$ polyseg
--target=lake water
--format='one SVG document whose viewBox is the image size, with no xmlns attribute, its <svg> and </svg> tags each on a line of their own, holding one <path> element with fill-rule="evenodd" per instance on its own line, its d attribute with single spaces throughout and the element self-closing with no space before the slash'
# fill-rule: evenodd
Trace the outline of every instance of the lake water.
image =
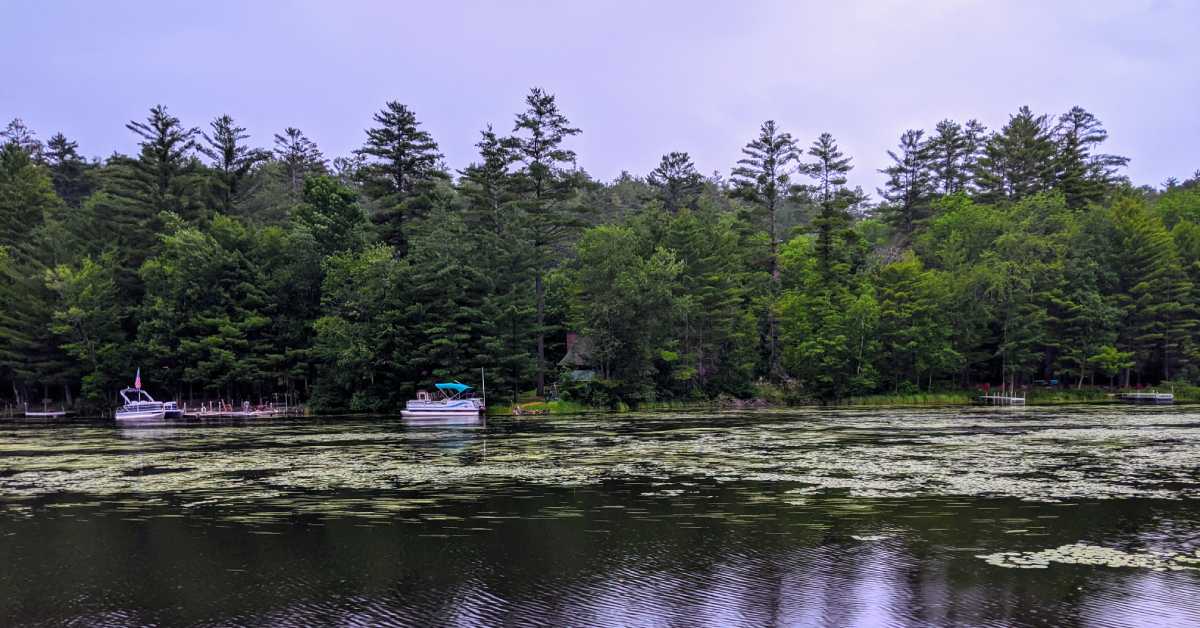
<svg viewBox="0 0 1200 628">
<path fill-rule="evenodd" d="M 806 410 L 495 419 L 474 427 L 416 427 L 394 419 L 303 419 L 122 428 L 107 422 L 0 423 L 0 625 L 368 625 L 717 626 L 740 625 L 1200 625 L 1200 413 L 1190 408 L 1067 408 L 926 410 Z"/>
</svg>

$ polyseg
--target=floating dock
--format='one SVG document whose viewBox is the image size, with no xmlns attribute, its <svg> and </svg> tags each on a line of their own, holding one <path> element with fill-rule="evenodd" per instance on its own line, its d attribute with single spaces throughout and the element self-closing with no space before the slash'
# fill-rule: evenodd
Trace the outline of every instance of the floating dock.
<svg viewBox="0 0 1200 628">
<path fill-rule="evenodd" d="M 1126 403 L 1141 404 L 1170 405 L 1174 403 L 1174 397 L 1173 393 L 1161 393 L 1160 392 L 1143 392 L 1121 393 L 1117 395 L 1118 399 Z"/>
<path fill-rule="evenodd" d="M 1025 397 L 1020 397 L 1004 395 L 982 395 L 975 398 L 975 403 L 982 405 L 1013 406 L 1023 406 L 1027 403 Z"/>
</svg>

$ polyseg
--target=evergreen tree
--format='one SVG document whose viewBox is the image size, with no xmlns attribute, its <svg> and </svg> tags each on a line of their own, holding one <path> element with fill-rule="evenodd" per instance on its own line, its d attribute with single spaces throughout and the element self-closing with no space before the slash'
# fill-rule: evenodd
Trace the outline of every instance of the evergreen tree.
<svg viewBox="0 0 1200 628">
<path fill-rule="evenodd" d="M 879 171 L 889 177 L 884 188 L 877 191 L 886 203 L 882 208 L 889 223 L 905 234 L 911 234 L 917 225 L 930 215 L 933 190 L 929 159 L 929 146 L 923 139 L 923 130 L 907 130 L 901 137 L 899 145 L 900 155 L 889 149 L 888 154 L 894 164 Z"/>
<path fill-rule="evenodd" d="M 780 281 L 778 220 L 777 215 L 783 200 L 790 190 L 790 177 L 799 159 L 799 152 L 795 141 L 790 133 L 778 131 L 774 120 L 768 120 L 761 125 L 759 135 L 742 149 L 743 157 L 732 171 L 731 178 L 737 194 L 755 204 L 765 214 L 769 244 L 768 269 L 771 289 L 767 305 L 767 370 L 771 377 L 781 376 L 778 322 L 773 310 L 774 300 L 778 298 Z"/>
<path fill-rule="evenodd" d="M 376 127 L 367 129 L 367 142 L 355 153 L 367 160 L 355 173 L 368 197 L 375 202 L 376 212 L 373 219 L 379 227 L 383 240 L 391 245 L 403 256 L 406 252 L 404 228 L 406 222 L 419 216 L 423 207 L 415 199 L 428 191 L 430 185 L 437 179 L 446 178 L 439 164 L 442 157 L 437 144 L 429 133 L 420 129 L 414 112 L 399 102 L 389 101 L 382 110 L 374 115 Z"/>
<path fill-rule="evenodd" d="M 1118 348 L 1134 353 L 1140 371 L 1146 376 L 1169 380 L 1181 365 L 1189 363 L 1196 329 L 1196 312 L 1192 295 L 1193 287 L 1182 267 L 1173 239 L 1158 216 L 1154 214 L 1139 199 L 1123 198 L 1115 203 L 1111 211 L 1115 232 L 1123 307 Z"/>
<path fill-rule="evenodd" d="M 461 171 L 460 189 L 467 203 L 467 211 L 472 224 L 500 236 L 508 225 L 510 217 L 505 214 L 505 210 L 515 197 L 510 169 L 516 159 L 511 142 L 497 136 L 489 124 L 487 129 L 481 132 L 481 140 L 475 145 L 479 150 L 479 160 Z"/>
<path fill-rule="evenodd" d="M 672 152 L 663 156 L 659 165 L 647 177 L 648 183 L 656 189 L 665 209 L 670 213 L 674 213 L 685 207 L 692 207 L 703 186 L 703 179 L 696 170 L 687 152 Z"/>
<path fill-rule="evenodd" d="M 520 392 L 520 386 L 534 376 L 535 331 L 535 300 L 530 279 L 533 259 L 525 247 L 517 205 L 520 194 L 518 181 L 512 170 L 517 159 L 512 139 L 499 137 L 489 125 L 480 135 L 478 160 L 460 172 L 459 189 L 465 203 L 464 218 L 480 248 L 491 262 L 482 270 L 492 288 L 483 307 L 491 316 L 496 345 L 492 355 L 489 379 L 492 391 L 506 390 L 514 404 Z"/>
<path fill-rule="evenodd" d="M 703 209 L 693 210 L 683 209 L 668 221 L 658 245 L 672 252 L 680 263 L 677 304 L 679 317 L 675 330 L 681 355 L 668 386 L 679 383 L 687 385 L 687 395 L 744 394 L 756 362 L 757 319 L 749 308 L 751 295 L 748 265 L 734 216 Z M 647 215 L 642 221 L 659 221 L 652 215 Z"/>
<path fill-rule="evenodd" d="M 56 133 L 47 143 L 45 154 L 46 162 L 50 170 L 55 191 L 69 207 L 79 207 L 84 199 L 92 193 L 94 187 L 90 177 L 92 166 L 80 157 L 77 143 L 69 140 L 61 133 Z"/>
<path fill-rule="evenodd" d="M 41 141 L 37 139 L 36 133 L 27 127 L 21 118 L 15 118 L 9 122 L 4 130 L 0 132 L 0 145 L 12 143 L 22 150 L 35 162 L 42 162 L 44 147 Z"/>
<path fill-rule="evenodd" d="M 957 122 L 948 119 L 940 121 L 936 126 L 934 133 L 928 140 L 928 157 L 930 164 L 930 183 L 936 193 L 946 195 L 962 192 L 968 189 L 983 140 L 986 128 L 976 120 L 971 120 L 966 123 L 965 127 Z"/>
<path fill-rule="evenodd" d="M 47 215 L 60 212 L 62 203 L 54 191 L 47 169 L 35 162 L 27 150 L 15 139 L 0 146 L 0 247 L 3 257 L 0 263 L 0 297 L 4 297 L 4 312 L 0 316 L 0 380 L 10 383 L 17 401 L 27 400 L 29 387 L 40 385 L 44 394 L 50 384 L 65 384 L 67 368 L 47 325 L 51 297 L 42 281 L 46 263 L 46 248 L 41 231 Z"/>
<path fill-rule="evenodd" d="M 274 157 L 285 166 L 283 171 L 289 192 L 293 199 L 298 199 L 303 189 L 304 180 L 307 176 L 323 174 L 327 171 L 325 158 L 315 143 L 310 140 L 296 127 L 287 127 L 282 134 L 274 134 Z"/>
<path fill-rule="evenodd" d="M 503 344 L 495 332 L 495 313 L 488 295 L 492 290 L 486 250 L 467 228 L 460 215 L 442 210 L 423 221 L 413 238 L 404 281 L 411 288 L 404 320 L 407 330 L 416 336 L 420 348 L 406 357 L 406 370 L 413 381 L 427 386 L 439 381 L 463 379 L 476 380 L 480 369 L 497 367 L 496 354 Z"/>
<path fill-rule="evenodd" d="M 516 116 L 512 144 L 515 156 L 522 165 L 516 173 L 521 199 L 519 203 L 521 228 L 532 255 L 536 309 L 536 374 L 538 395 L 544 394 L 546 365 L 545 352 L 545 273 L 553 263 L 551 252 L 584 225 L 580 208 L 572 202 L 581 183 L 579 173 L 574 172 L 576 153 L 563 145 L 567 139 L 580 133 L 560 111 L 553 95 L 538 88 L 532 88 L 525 100 L 528 109 Z"/>
<path fill-rule="evenodd" d="M 146 121 L 131 121 L 125 126 L 140 138 L 138 158 L 114 157 L 110 162 L 106 187 L 114 197 L 128 206 L 128 213 L 145 222 L 157 221 L 159 212 L 170 212 L 189 220 L 200 219 L 202 208 L 199 196 L 200 174 L 198 164 L 192 153 L 196 146 L 195 139 L 200 130 L 193 128 L 184 128 L 178 119 L 168 114 L 164 106 L 159 105 L 152 108 Z"/>
<path fill-rule="evenodd" d="M 815 191 L 821 211 L 812 224 L 816 233 L 816 253 L 820 272 L 827 286 L 845 284 L 848 280 L 847 274 L 851 271 L 849 251 L 856 243 L 856 236 L 850 228 L 851 220 L 848 208 L 860 201 L 862 197 L 861 193 L 846 189 L 847 174 L 852 168 L 851 159 L 843 154 L 831 134 L 823 133 L 813 143 L 806 153 L 815 159 L 804 167 L 807 172 L 816 182 Z"/>
<path fill-rule="evenodd" d="M 1047 116 L 1034 114 L 1027 106 L 1023 106 L 998 133 L 992 135 L 987 141 L 975 168 L 975 184 L 979 191 L 980 198 L 989 202 L 1004 200 L 1015 201 L 1052 188 L 1056 178 L 1056 149 L 1047 120 Z"/>
<path fill-rule="evenodd" d="M 1107 132 L 1095 117 L 1077 105 L 1060 117 L 1054 131 L 1054 137 L 1057 143 L 1057 161 L 1058 185 L 1065 196 L 1068 207 L 1078 209 L 1099 201 L 1117 180 L 1116 171 L 1128 163 L 1128 158 L 1114 155 L 1093 154 L 1093 150 L 1107 139 Z"/>
<path fill-rule="evenodd" d="M 198 150 L 212 161 L 212 194 L 219 209 L 226 214 L 232 214 L 235 208 L 250 192 L 247 184 L 255 167 L 270 158 L 270 154 L 265 151 L 248 147 L 242 142 L 250 137 L 245 133 L 246 129 L 237 125 L 229 115 L 221 115 L 210 124 L 213 133 L 202 133 L 204 145 L 198 145 Z"/>
</svg>

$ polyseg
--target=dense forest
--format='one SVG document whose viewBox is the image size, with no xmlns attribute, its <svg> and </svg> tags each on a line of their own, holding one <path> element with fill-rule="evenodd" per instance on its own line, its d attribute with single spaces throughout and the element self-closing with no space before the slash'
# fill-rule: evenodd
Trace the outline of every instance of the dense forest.
<svg viewBox="0 0 1200 628">
<path fill-rule="evenodd" d="M 330 159 L 298 128 L 285 128 L 263 149 L 227 114 L 194 129 L 159 105 L 126 126 L 140 144 L 138 154 L 89 159 L 61 132 L 43 140 L 18 119 L 0 137 L 0 392 L 15 404 L 46 399 L 98 408 L 112 405 L 137 368 L 156 395 L 181 399 L 300 399 L 319 411 L 387 411 L 437 379 L 475 381 L 485 367 L 492 399 L 536 391 L 598 405 L 777 394 L 792 401 L 825 401 L 878 392 L 932 390 L 1056 379 L 1066 386 L 1200 381 L 1200 174 L 1152 187 L 1135 187 L 1121 172 L 1128 159 L 1102 152 L 1107 133 L 1095 116 L 1078 107 L 1057 116 L 1021 108 L 999 129 L 950 120 L 899 134 L 883 187 L 870 194 L 847 184 L 854 163 L 829 132 L 806 143 L 769 120 L 731 161 L 728 174 L 701 175 L 686 152 L 669 152 L 652 172 L 598 182 L 576 165 L 575 128 L 552 94 L 533 88 L 513 120 L 481 130 L 475 163 L 453 172 L 409 106 L 386 102 L 354 154 Z"/>
</svg>

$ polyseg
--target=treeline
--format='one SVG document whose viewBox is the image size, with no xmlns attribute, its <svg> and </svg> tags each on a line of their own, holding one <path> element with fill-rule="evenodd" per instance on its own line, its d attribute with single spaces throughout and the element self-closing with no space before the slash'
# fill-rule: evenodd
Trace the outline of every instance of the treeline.
<svg viewBox="0 0 1200 628">
<path fill-rule="evenodd" d="M 877 202 L 847 182 L 853 163 L 828 132 L 806 145 L 769 120 L 735 158 L 729 177 L 700 175 L 686 152 L 669 152 L 651 173 L 600 183 L 577 166 L 571 139 L 579 133 L 550 94 L 534 88 L 511 123 L 481 131 L 475 162 L 453 172 L 410 108 L 392 101 L 376 114 L 359 151 L 330 161 L 299 129 L 285 128 L 264 150 L 228 115 L 202 129 L 186 126 L 161 106 L 126 126 L 139 142 L 138 154 L 86 160 L 75 143 L 58 133 L 43 142 L 17 119 L 3 132 L 0 168 L 0 383 L 16 403 L 47 398 L 105 406 L 139 366 L 150 389 L 177 398 L 269 399 L 284 393 L 323 410 L 390 410 L 437 379 L 475 380 L 483 367 L 493 399 L 548 389 L 594 404 L 757 395 L 768 387 L 795 400 L 827 400 L 862 394 L 1056 378 L 1071 384 L 1200 381 L 1196 318 L 1200 273 L 1200 176 L 1154 188 L 1132 186 L 1120 173 L 1127 159 L 1101 152 L 1107 135 L 1099 121 L 1079 107 L 1054 118 L 1022 108 L 999 130 L 947 120 L 901 134 Z"/>
</svg>

